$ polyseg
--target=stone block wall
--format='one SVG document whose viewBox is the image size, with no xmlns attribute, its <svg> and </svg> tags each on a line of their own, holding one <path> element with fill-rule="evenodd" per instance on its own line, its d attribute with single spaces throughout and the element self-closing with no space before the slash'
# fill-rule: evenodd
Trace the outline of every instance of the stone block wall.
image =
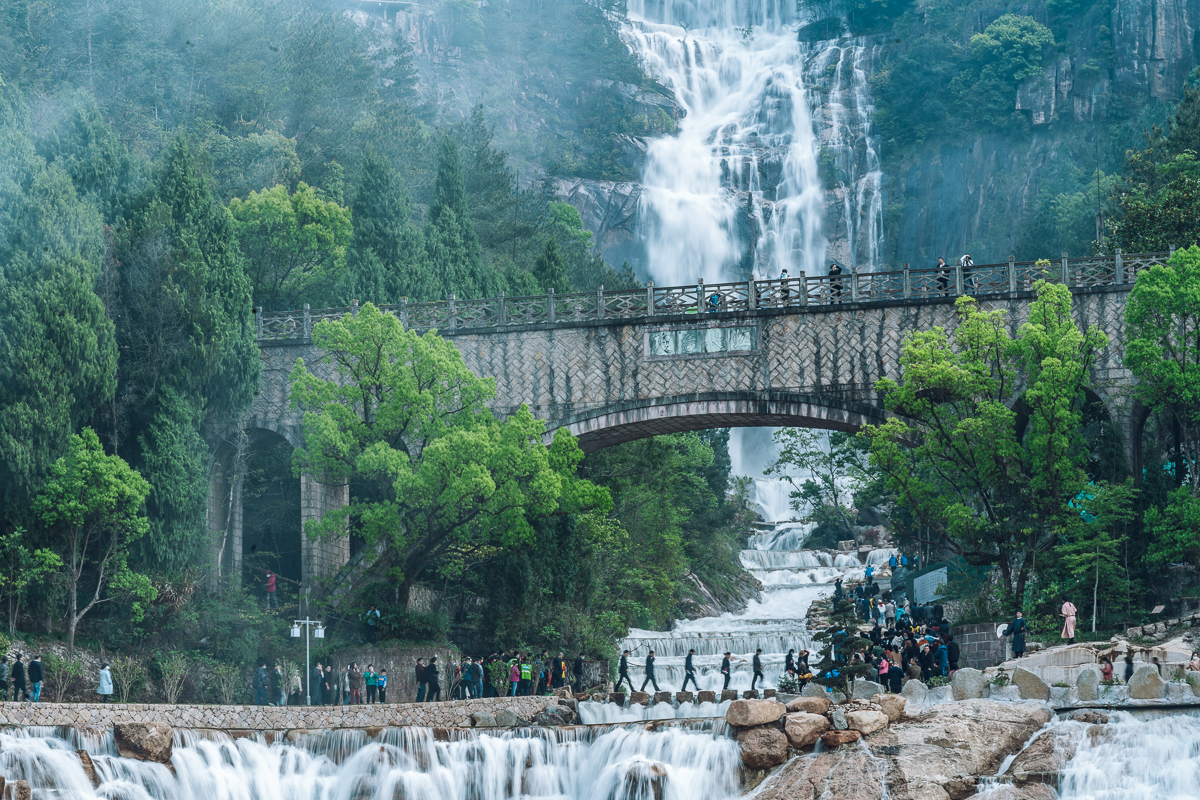
<svg viewBox="0 0 1200 800">
<path fill-rule="evenodd" d="M 998 638 L 995 632 L 997 623 L 984 623 L 980 624 L 953 626 L 951 632 L 960 645 L 959 668 L 968 667 L 981 670 L 987 667 L 998 665 L 1006 659 L 1006 639 Z"/>
<path fill-rule="evenodd" d="M 66 726 L 95 731 L 106 731 L 116 724 L 160 722 L 182 729 L 237 731 L 271 731 L 285 733 L 289 731 L 348 728 L 405 727 L 472 727 L 471 715 L 479 710 L 494 714 L 503 709 L 510 709 L 520 717 L 528 720 L 544 708 L 557 702 L 555 697 L 520 697 L 430 703 L 315 707 L 293 706 L 282 707 L 260 706 L 17 703 L 0 703 L 0 726 Z"/>
</svg>

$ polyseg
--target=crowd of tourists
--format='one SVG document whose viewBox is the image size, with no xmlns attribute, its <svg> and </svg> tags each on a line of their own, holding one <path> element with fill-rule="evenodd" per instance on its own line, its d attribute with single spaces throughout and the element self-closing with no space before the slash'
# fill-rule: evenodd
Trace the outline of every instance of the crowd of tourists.
<svg viewBox="0 0 1200 800">
<path fill-rule="evenodd" d="M 460 661 L 450 661 L 442 672 L 435 655 L 428 660 L 418 658 L 415 665 L 416 702 L 428 702 L 441 699 L 441 678 L 445 678 L 450 688 L 448 699 L 462 699 L 543 695 L 563 686 L 571 686 L 575 692 L 582 691 L 585 671 L 585 654 L 579 653 L 572 661 L 568 661 L 561 652 L 553 656 L 545 650 L 538 655 L 525 652 L 512 651 L 503 653 L 495 651 L 486 656 L 464 658 Z"/>
</svg>

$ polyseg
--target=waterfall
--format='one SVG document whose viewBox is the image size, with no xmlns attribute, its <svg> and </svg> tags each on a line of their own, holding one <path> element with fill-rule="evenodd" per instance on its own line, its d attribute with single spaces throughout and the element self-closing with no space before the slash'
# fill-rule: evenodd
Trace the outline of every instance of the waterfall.
<svg viewBox="0 0 1200 800">
<path fill-rule="evenodd" d="M 171 767 L 120 758 L 109 745 L 91 751 L 100 785 L 94 789 L 69 741 L 50 732 L 5 731 L 0 734 L 0 771 L 10 786 L 22 778 L 30 783 L 34 800 L 104 798 L 115 800 L 374 800 L 513 800 L 525 796 L 551 796 L 566 800 L 725 800 L 738 794 L 740 761 L 737 745 L 715 721 L 706 725 L 711 731 L 673 726 L 652 733 L 642 729 L 607 729 L 592 737 L 589 730 L 563 731 L 528 729 L 480 735 L 468 733 L 455 742 L 435 742 L 429 729 L 388 729 L 373 738 L 360 730 L 330 731 L 272 745 L 253 739 L 234 740 L 223 735 L 178 737 Z"/>
<path fill-rule="evenodd" d="M 775 277 L 783 269 L 824 275 L 829 256 L 849 267 L 871 270 L 879 266 L 883 208 L 877 139 L 871 133 L 870 74 L 877 62 L 880 47 L 863 38 L 804 44 L 796 39 L 793 0 L 629 0 L 625 38 L 650 75 L 672 90 L 683 113 L 674 134 L 649 141 L 642 181 L 641 211 L 649 275 L 662 286 L 745 277 L 747 273 Z"/>
<path fill-rule="evenodd" d="M 1193 716 L 1178 715 L 1140 721 L 1129 713 L 1111 712 L 1109 724 L 1098 726 L 1080 738 L 1076 752 L 1063 771 L 1059 786 L 1059 796 L 1064 800 L 1191 800 L 1200 796 L 1200 720 Z"/>
</svg>

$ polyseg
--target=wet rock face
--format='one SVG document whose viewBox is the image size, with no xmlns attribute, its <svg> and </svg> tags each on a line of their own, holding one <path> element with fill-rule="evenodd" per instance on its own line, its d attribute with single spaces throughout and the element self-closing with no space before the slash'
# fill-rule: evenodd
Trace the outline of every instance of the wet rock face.
<svg viewBox="0 0 1200 800">
<path fill-rule="evenodd" d="M 917 719 L 909 718 L 862 739 L 860 731 L 829 731 L 821 737 L 827 746 L 839 748 L 796 758 L 781 768 L 761 787 L 758 800 L 814 800 L 823 796 L 843 800 L 877 800 L 881 797 L 939 800 L 970 797 L 978 790 L 977 777 L 994 774 L 1008 754 L 1018 753 L 1034 732 L 1050 720 L 1051 712 L 1040 704 L 970 700 L 930 707 Z M 1029 793 L 1012 795 L 1012 800 L 1049 797 L 1031 783 Z"/>
<path fill-rule="evenodd" d="M 532 720 L 534 724 L 546 727 L 558 727 L 573 724 L 576 716 L 573 710 L 565 706 L 557 705 L 559 706 L 549 706 L 545 709 L 534 716 Z"/>
<path fill-rule="evenodd" d="M 1166 697 L 1167 691 L 1167 684 L 1159 674 L 1158 669 L 1152 664 L 1141 664 L 1135 670 L 1128 683 L 1128 696 L 1132 699 L 1157 699 Z"/>
<path fill-rule="evenodd" d="M 787 759 L 788 741 L 787 737 L 775 727 L 765 726 L 743 729 L 738 732 L 737 739 L 740 746 L 743 763 L 748 769 L 770 769 L 781 764 Z"/>
<path fill-rule="evenodd" d="M 786 711 L 786 707 L 780 702 L 772 700 L 737 700 L 731 703 L 726 716 L 726 720 L 729 725 L 739 728 L 747 728 L 772 723 L 780 719 Z"/>
<path fill-rule="evenodd" d="M 1050 699 L 1050 688 L 1040 677 L 1026 669 L 1018 667 L 1013 672 L 1011 680 L 1013 685 L 1016 686 L 1022 699 L 1045 701 Z"/>
<path fill-rule="evenodd" d="M 115 725 L 113 729 L 114 740 L 119 752 L 122 757 L 165 764 L 170 762 L 173 745 L 173 732 L 171 726 L 164 723 L 129 723 Z"/>
<path fill-rule="evenodd" d="M 86 750 L 77 750 L 76 753 L 80 759 L 82 768 L 94 787 L 98 787 L 100 784 L 95 770 L 95 766 L 89 754 Z M 0 790 L 1 795 L 3 790 Z"/>
</svg>

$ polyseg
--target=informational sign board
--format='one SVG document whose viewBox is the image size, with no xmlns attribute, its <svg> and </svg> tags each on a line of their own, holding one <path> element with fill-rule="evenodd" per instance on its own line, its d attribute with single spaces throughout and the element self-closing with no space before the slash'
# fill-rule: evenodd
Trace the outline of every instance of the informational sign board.
<svg viewBox="0 0 1200 800">
<path fill-rule="evenodd" d="M 943 596 L 948 578 L 948 564 L 934 564 L 909 578 L 909 583 L 911 595 L 910 600 L 915 604 L 938 601 Z"/>
</svg>

